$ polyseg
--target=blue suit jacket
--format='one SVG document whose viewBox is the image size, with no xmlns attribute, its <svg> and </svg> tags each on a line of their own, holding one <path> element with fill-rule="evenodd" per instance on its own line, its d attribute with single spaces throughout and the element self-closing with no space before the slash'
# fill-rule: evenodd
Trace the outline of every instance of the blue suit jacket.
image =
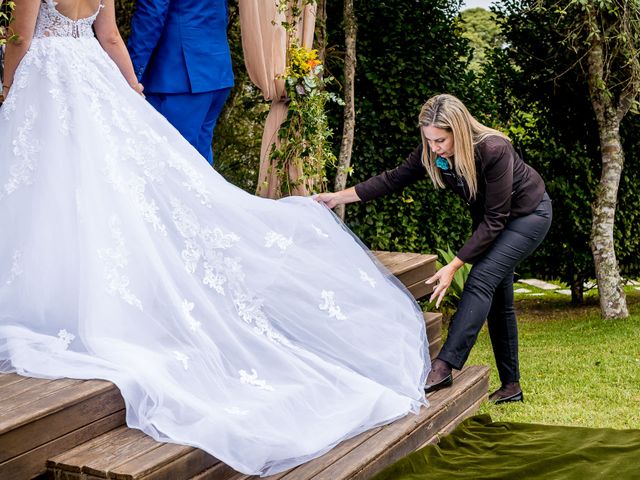
<svg viewBox="0 0 640 480">
<path fill-rule="evenodd" d="M 132 21 L 128 48 L 138 80 L 144 84 L 146 93 L 201 93 L 234 86 L 230 52 L 226 32 L 228 19 L 227 12 L 227 0 L 138 0 Z"/>
</svg>

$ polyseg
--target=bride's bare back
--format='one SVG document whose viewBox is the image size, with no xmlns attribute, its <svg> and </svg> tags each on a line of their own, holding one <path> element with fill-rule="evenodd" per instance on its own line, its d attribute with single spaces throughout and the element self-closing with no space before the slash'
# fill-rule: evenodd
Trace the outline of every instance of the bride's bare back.
<svg viewBox="0 0 640 480">
<path fill-rule="evenodd" d="M 68 18 L 75 20 L 90 17 L 96 12 L 99 7 L 100 1 L 98 0 L 57 0 L 55 8 L 63 15 Z"/>
</svg>

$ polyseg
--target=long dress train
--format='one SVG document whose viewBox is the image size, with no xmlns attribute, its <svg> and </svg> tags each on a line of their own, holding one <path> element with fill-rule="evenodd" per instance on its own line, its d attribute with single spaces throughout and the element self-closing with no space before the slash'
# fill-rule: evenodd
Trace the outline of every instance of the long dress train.
<svg viewBox="0 0 640 480">
<path fill-rule="evenodd" d="M 289 198 L 277 201 L 255 197 L 231 185 L 215 172 L 164 118 L 131 89 L 92 34 L 91 26 L 96 16 L 74 22 L 58 13 L 52 0 L 42 3 L 32 45 L 17 69 L 10 94 L 0 110 L 0 270 L 0 371 L 49 378 L 107 379 L 117 384 L 126 402 L 127 424 L 161 440 L 198 446 L 243 473 L 272 474 L 322 454 L 342 440 L 377 425 L 388 423 L 426 404 L 422 386 L 429 368 L 424 320 L 415 302 L 326 208 L 307 198 Z"/>
</svg>

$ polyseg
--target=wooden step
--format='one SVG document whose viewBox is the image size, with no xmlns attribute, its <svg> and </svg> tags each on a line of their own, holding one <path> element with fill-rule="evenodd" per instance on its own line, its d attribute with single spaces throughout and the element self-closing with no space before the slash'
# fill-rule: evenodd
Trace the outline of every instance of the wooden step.
<svg viewBox="0 0 640 480">
<path fill-rule="evenodd" d="M 489 377 L 489 368 L 482 366 L 469 366 L 456 373 L 453 387 L 429 394 L 430 408 L 424 408 L 416 415 L 409 415 L 391 424 L 365 432 L 340 444 L 323 456 L 285 472 L 264 478 L 270 480 L 365 480 L 370 478 L 404 456 L 428 444 L 437 442 L 441 436 L 449 432 L 463 420 L 474 413 L 482 402 L 486 399 Z M 248 476 L 237 473 L 232 475 L 219 475 L 214 466 L 191 478 L 194 480 L 256 480 L 260 477 Z"/>
<path fill-rule="evenodd" d="M 342 443 L 323 456 L 288 471 L 266 478 L 289 480 L 324 479 L 328 480 L 357 479 L 367 479 L 398 459 L 422 446 L 435 441 L 476 410 L 479 404 L 485 399 L 488 386 L 488 367 L 469 366 L 457 373 L 452 387 L 429 395 L 430 407 L 424 408 L 416 415 L 409 415 L 391 424 L 370 430 Z M 70 451 L 53 458 L 47 464 L 51 478 L 62 480 L 89 480 L 102 479 L 133 480 L 175 479 L 216 480 L 253 480 L 259 477 L 242 475 L 198 449 L 156 442 L 139 431 L 120 427 Z"/>
<path fill-rule="evenodd" d="M 442 314 L 431 312 L 424 312 L 423 314 L 425 319 L 427 335 L 427 338 L 429 342 L 429 351 L 431 359 L 434 359 L 441 349 L 442 339 Z"/>
<path fill-rule="evenodd" d="M 0 480 L 24 480 L 44 472 L 47 459 L 125 423 L 124 404 L 118 389 L 109 382 L 94 380 L 87 381 L 66 379 L 52 380 L 29 378 L 13 374 L 0 374 Z"/>
<path fill-rule="evenodd" d="M 147 480 L 158 479 L 184 479 L 189 478 L 210 467 L 218 465 L 220 471 L 226 469 L 231 475 L 234 471 L 203 451 L 195 448 L 180 445 L 157 442 L 140 431 L 123 426 L 106 433 L 86 443 L 47 461 L 47 469 L 54 478 L 62 480 L 84 480 L 98 478 L 106 478 L 120 480 L 143 479 Z"/>
<path fill-rule="evenodd" d="M 373 251 L 375 258 L 403 283 L 417 300 L 432 292 L 433 288 L 431 285 L 427 285 L 425 281 L 435 274 L 437 256 L 428 254 L 408 253 L 380 251 Z"/>
</svg>

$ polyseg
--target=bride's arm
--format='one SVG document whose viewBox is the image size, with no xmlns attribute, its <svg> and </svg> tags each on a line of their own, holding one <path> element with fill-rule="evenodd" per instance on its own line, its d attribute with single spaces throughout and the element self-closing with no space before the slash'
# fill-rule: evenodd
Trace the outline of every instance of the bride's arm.
<svg viewBox="0 0 640 480">
<path fill-rule="evenodd" d="M 98 16 L 94 24 L 97 39 L 101 45 L 117 66 L 131 87 L 139 93 L 142 93 L 143 87 L 138 81 L 136 76 L 126 47 L 117 27 L 115 12 L 114 0 L 105 0 L 104 7 Z"/>
<path fill-rule="evenodd" d="M 40 6 L 40 0 L 15 0 L 15 8 L 13 14 L 13 20 L 10 26 L 9 33 L 11 37 L 7 43 L 5 53 L 5 64 L 2 92 L 3 96 L 6 96 L 13 82 L 14 74 L 20 62 L 29 48 L 33 37 L 36 22 Z"/>
</svg>

